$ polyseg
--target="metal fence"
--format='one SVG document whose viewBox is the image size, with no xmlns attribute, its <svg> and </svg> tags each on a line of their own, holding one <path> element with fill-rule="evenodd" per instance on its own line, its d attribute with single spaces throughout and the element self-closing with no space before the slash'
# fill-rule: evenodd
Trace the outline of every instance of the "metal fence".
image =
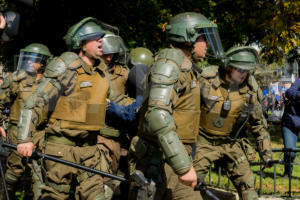
<svg viewBox="0 0 300 200">
<path fill-rule="evenodd" d="M 268 197 L 272 196 L 273 197 L 278 197 L 292 199 L 296 198 L 300 198 L 300 196 L 296 195 L 292 195 L 292 188 L 293 176 L 290 175 L 288 178 L 288 183 L 289 181 L 288 188 L 288 194 L 286 195 L 278 195 L 277 184 L 277 180 L 279 177 L 277 176 L 277 172 L 276 170 L 278 165 L 286 165 L 284 164 L 291 165 L 300 165 L 300 162 L 291 162 L 291 157 L 289 156 L 287 162 L 282 159 L 282 160 L 283 161 L 278 164 L 274 164 L 273 169 L 273 193 L 274 194 L 270 195 L 263 194 L 263 182 L 264 174 L 262 170 L 263 170 L 263 165 L 264 164 L 260 165 L 259 178 L 259 185 L 258 192 L 259 196 L 263 196 Z M 210 167 L 209 172 L 209 177 L 208 184 L 209 186 L 224 189 L 230 191 L 236 192 L 236 190 L 232 188 L 230 188 L 230 180 L 231 179 L 227 178 L 227 183 L 225 187 L 221 185 L 222 169 L 220 166 L 216 169 L 212 169 L 214 168 Z M 300 152 L 300 148 L 276 148 L 271 150 L 273 151 L 271 152 L 279 152 L 283 154 L 284 153 L 293 152 L 297 153 Z M 212 170 L 217 171 L 218 177 L 218 179 L 217 184 L 212 184 Z"/>
</svg>

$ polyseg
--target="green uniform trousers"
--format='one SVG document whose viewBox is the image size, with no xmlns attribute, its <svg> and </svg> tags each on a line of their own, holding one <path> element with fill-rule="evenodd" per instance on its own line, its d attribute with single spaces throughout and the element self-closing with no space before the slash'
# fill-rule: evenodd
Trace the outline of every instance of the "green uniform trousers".
<svg viewBox="0 0 300 200">
<path fill-rule="evenodd" d="M 129 171 L 132 172 L 135 170 L 140 170 L 144 174 L 146 178 L 151 179 L 155 185 L 150 184 L 150 186 L 144 187 L 140 187 L 133 183 L 131 184 L 129 194 L 129 199 L 132 200 L 154 200 L 152 199 L 158 200 L 162 199 L 163 200 L 173 199 L 177 200 L 181 199 L 198 200 L 202 199 L 199 191 L 194 191 L 191 187 L 183 185 L 178 179 L 178 175 L 174 173 L 173 169 L 167 164 L 163 158 L 163 155 L 159 148 L 145 142 L 143 143 L 147 145 L 142 146 L 138 143 L 132 142 L 129 151 Z M 132 145 L 135 143 L 137 145 Z M 187 149 L 188 153 L 190 151 Z"/>
<path fill-rule="evenodd" d="M 58 163 L 49 160 L 45 160 L 44 165 L 46 172 L 45 182 L 46 186 L 42 189 L 42 199 L 48 199 L 65 200 L 69 198 L 69 194 L 73 178 L 76 178 L 78 183 L 75 190 L 75 199 L 84 199 L 88 200 L 99 199 L 104 199 L 104 189 L 103 178 L 99 175 L 97 175 L 90 173 Z M 61 144 L 54 143 L 47 141 L 44 149 L 44 153 L 55 157 L 82 165 L 100 170 L 107 171 L 107 169 L 103 169 L 102 168 L 101 165 L 106 166 L 107 164 L 103 163 L 106 159 L 101 157 L 105 156 L 102 150 L 97 145 L 91 146 L 82 147 L 76 146 L 72 146 Z M 100 166 L 100 161 L 102 162 Z"/>
<path fill-rule="evenodd" d="M 219 165 L 227 171 L 228 176 L 238 191 L 240 198 L 244 200 L 251 200 L 258 199 L 258 196 L 255 190 L 255 177 L 250 167 L 249 163 L 241 145 L 239 142 L 230 143 L 226 143 L 215 145 L 210 144 L 200 139 L 197 144 L 196 153 L 193 164 L 197 173 L 198 177 L 204 177 L 208 172 L 210 166 L 215 162 L 219 163 Z"/>
<path fill-rule="evenodd" d="M 39 180 L 35 174 L 34 170 L 32 170 L 32 166 L 28 163 L 26 167 L 22 162 L 22 156 L 19 154 L 15 150 L 11 152 L 7 158 L 7 165 L 6 163 L 7 169 L 5 175 L 5 177 L 9 193 L 12 199 L 14 198 L 15 194 L 17 188 L 16 188 L 19 183 L 20 179 L 23 175 L 26 169 L 30 173 L 27 175 L 34 177 L 33 179 L 32 177 L 32 183 L 33 185 L 27 183 L 25 189 L 26 195 L 33 195 L 33 199 L 35 200 L 39 198 L 41 189 L 40 187 L 41 185 L 41 180 Z M 8 133 L 9 143 L 16 145 L 17 143 L 17 126 L 10 123 Z M 41 143 L 43 142 L 44 136 L 44 131 L 40 131 L 35 134 L 33 139 L 33 143 L 41 148 Z"/>
</svg>

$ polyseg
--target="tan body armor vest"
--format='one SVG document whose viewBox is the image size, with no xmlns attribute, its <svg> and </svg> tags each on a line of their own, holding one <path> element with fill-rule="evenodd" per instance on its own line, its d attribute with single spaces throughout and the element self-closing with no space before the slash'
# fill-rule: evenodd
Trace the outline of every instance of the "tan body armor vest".
<svg viewBox="0 0 300 200">
<path fill-rule="evenodd" d="M 206 94 L 201 94 L 204 101 L 202 102 L 201 109 L 200 126 L 200 130 L 201 130 L 212 135 L 229 136 L 232 131 L 234 125 L 239 115 L 243 110 L 246 104 L 251 96 L 251 92 L 248 86 L 246 85 L 233 91 L 226 89 L 220 84 L 217 88 L 210 84 L 209 92 Z M 229 100 L 231 103 L 231 107 L 229 111 L 224 116 L 220 113 L 223 112 L 222 109 L 225 100 Z"/>
<path fill-rule="evenodd" d="M 59 118 L 61 128 L 82 130 L 93 131 L 98 131 L 103 126 L 105 121 L 106 107 L 107 106 L 106 99 L 109 87 L 109 83 L 105 76 L 97 71 L 91 75 L 85 73 L 82 67 L 77 69 L 78 74 L 76 86 L 74 90 L 70 95 L 66 96 L 61 96 L 58 101 L 54 111 L 51 116 L 50 120 L 52 123 Z"/>
<path fill-rule="evenodd" d="M 190 84 L 187 87 L 185 93 L 181 96 L 179 98 L 175 104 L 173 111 L 173 115 L 175 122 L 177 128 L 176 131 L 180 138 L 183 143 L 192 143 L 196 142 L 199 128 L 200 108 L 200 90 L 199 83 L 193 73 L 187 73 L 188 79 L 190 80 Z"/>
<path fill-rule="evenodd" d="M 14 121 L 14 122 L 18 123 L 21 109 L 23 109 L 26 101 L 28 98 L 33 92 L 37 88 L 38 84 L 35 81 L 36 77 L 35 76 L 31 76 L 27 74 L 26 74 L 25 78 L 18 82 L 17 87 L 17 96 L 15 100 L 10 108 L 10 113 L 9 117 L 10 121 Z"/>
<path fill-rule="evenodd" d="M 126 90 L 125 85 L 128 78 L 128 75 L 129 71 L 127 68 L 123 67 L 120 65 L 115 65 L 110 69 L 108 69 L 110 81 L 110 100 L 111 100 L 117 103 L 122 100 L 123 95 L 125 95 Z"/>
</svg>

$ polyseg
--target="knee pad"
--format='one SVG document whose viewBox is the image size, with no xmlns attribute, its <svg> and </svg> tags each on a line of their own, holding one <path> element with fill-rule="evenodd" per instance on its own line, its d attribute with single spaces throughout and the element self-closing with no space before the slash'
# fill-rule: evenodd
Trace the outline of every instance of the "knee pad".
<svg viewBox="0 0 300 200">
<path fill-rule="evenodd" d="M 108 200 L 112 199 L 113 195 L 113 190 L 111 189 L 112 188 L 107 185 L 104 185 L 104 195 L 106 200 Z"/>
<path fill-rule="evenodd" d="M 255 192 L 254 188 L 250 188 L 246 190 L 241 192 L 242 196 L 242 200 L 258 200 L 258 195 L 256 191 Z"/>
<path fill-rule="evenodd" d="M 94 199 L 95 200 L 107 200 L 105 196 L 105 193 L 102 192 L 102 193 L 97 194 Z"/>
</svg>

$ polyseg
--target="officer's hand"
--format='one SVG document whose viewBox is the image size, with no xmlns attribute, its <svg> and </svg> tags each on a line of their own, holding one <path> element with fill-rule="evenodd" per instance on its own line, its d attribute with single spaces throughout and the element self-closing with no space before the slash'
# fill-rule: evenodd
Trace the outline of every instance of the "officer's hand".
<svg viewBox="0 0 300 200">
<path fill-rule="evenodd" d="M 34 144 L 32 142 L 29 142 L 25 143 L 19 144 L 18 143 L 17 148 L 18 153 L 24 156 L 28 157 L 32 156 L 32 153 L 34 148 Z"/>
<path fill-rule="evenodd" d="M 3 127 L 0 126 L 0 131 L 1 137 L 6 138 L 6 133 Z"/>
<path fill-rule="evenodd" d="M 188 172 L 182 175 L 179 175 L 179 179 L 184 185 L 191 186 L 193 189 L 196 186 L 197 182 L 197 175 L 193 166 Z"/>
<path fill-rule="evenodd" d="M 6 21 L 3 15 L 1 13 L 0 16 L 0 29 L 4 29 L 6 26 Z"/>
</svg>

